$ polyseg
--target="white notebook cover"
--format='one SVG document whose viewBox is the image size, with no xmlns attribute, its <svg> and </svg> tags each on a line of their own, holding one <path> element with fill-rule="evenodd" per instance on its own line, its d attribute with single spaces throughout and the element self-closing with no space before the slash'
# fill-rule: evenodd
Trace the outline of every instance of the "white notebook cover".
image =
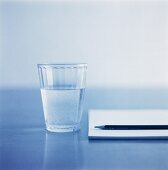
<svg viewBox="0 0 168 170">
<path fill-rule="evenodd" d="M 138 138 L 144 138 L 148 139 L 153 138 L 167 138 L 168 140 L 168 130 L 104 130 L 93 128 L 96 126 L 108 124 L 111 125 L 168 125 L 168 110 L 90 110 L 88 114 L 89 123 L 88 134 L 89 139 L 114 139 L 127 138 L 125 139 L 133 138 L 137 139 Z"/>
</svg>

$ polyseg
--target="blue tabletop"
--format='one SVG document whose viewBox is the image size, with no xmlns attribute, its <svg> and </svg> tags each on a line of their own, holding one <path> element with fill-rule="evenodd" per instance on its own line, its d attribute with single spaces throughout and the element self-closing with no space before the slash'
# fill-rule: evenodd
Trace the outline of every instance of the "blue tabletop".
<svg viewBox="0 0 168 170">
<path fill-rule="evenodd" d="M 38 89 L 4 89 L 0 90 L 0 169 L 19 170 L 34 169 L 36 170 L 47 169 L 51 170 L 56 169 L 65 169 L 70 170 L 81 169 L 92 170 L 96 169 L 101 170 L 107 169 L 124 170 L 144 170 L 156 170 L 154 169 L 163 170 L 168 169 L 168 140 L 89 140 L 87 135 L 88 129 L 87 113 L 89 109 L 168 109 L 168 90 L 164 89 L 105 89 L 100 88 L 96 89 L 87 89 L 86 92 L 85 105 L 81 124 L 82 126 L 80 131 L 75 133 L 52 133 L 45 130 L 44 118 L 43 113 L 40 92 Z"/>
</svg>

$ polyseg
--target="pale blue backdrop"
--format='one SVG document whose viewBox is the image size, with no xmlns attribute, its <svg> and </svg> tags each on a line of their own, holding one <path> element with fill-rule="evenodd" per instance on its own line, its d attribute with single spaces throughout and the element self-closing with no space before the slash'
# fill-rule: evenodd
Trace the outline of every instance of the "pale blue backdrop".
<svg viewBox="0 0 168 170">
<path fill-rule="evenodd" d="M 149 1 L 145 0 L 141 1 L 129 1 L 125 0 L 119 1 L 38 1 L 5 1 L 0 1 L 0 87 L 38 87 L 38 79 L 36 65 L 38 63 L 76 62 L 88 62 L 87 86 L 96 87 L 160 87 L 168 87 L 168 1 Z"/>
</svg>

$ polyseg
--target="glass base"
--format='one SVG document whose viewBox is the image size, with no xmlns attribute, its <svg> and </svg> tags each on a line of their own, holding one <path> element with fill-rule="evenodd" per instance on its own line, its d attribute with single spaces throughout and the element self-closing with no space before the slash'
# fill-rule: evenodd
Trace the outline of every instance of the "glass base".
<svg viewBox="0 0 168 170">
<path fill-rule="evenodd" d="M 76 125 L 70 125 L 72 126 L 66 125 L 47 125 L 47 127 L 46 127 L 48 131 L 53 132 L 73 132 L 81 130 L 80 129 L 80 125 L 78 124 Z"/>
</svg>

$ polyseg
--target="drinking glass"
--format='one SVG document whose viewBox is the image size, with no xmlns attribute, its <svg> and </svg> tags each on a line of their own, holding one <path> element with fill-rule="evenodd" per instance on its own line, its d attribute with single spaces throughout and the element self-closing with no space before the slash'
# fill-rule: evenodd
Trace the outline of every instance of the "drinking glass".
<svg viewBox="0 0 168 170">
<path fill-rule="evenodd" d="M 41 94 L 46 127 L 48 131 L 57 132 L 69 132 L 76 131 L 80 129 L 80 123 L 82 115 L 85 89 L 86 71 L 87 67 L 87 63 L 78 63 L 76 64 L 38 64 L 38 68 L 41 90 Z"/>
</svg>

